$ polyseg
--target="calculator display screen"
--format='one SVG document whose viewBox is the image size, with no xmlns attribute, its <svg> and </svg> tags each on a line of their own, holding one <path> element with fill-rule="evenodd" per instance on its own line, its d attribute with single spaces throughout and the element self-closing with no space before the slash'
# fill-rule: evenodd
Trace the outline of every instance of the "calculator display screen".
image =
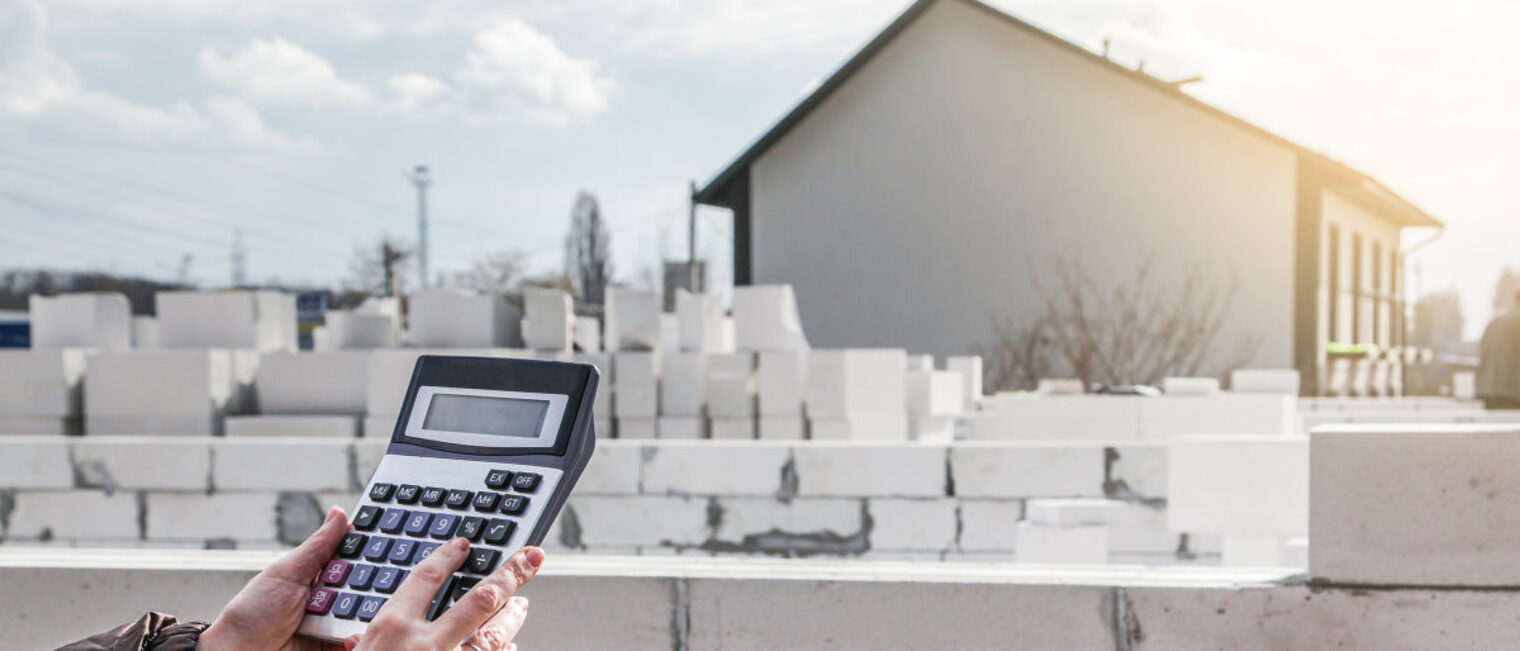
<svg viewBox="0 0 1520 651">
<path fill-rule="evenodd" d="M 549 401 L 493 396 L 464 395 L 449 393 L 435 393 L 429 402 L 423 426 L 426 430 L 527 438 L 536 438 L 550 405 Z"/>
</svg>

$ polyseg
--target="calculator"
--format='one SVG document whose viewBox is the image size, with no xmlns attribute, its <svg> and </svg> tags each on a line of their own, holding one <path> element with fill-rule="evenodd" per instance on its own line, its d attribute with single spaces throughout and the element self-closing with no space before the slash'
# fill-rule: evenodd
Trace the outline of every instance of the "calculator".
<svg viewBox="0 0 1520 651">
<path fill-rule="evenodd" d="M 450 538 L 465 537 L 472 543 L 466 562 L 435 594 L 425 615 L 434 620 L 520 547 L 541 543 L 593 452 L 595 440 L 592 411 L 599 375 L 594 365 L 524 359 L 426 355 L 417 360 L 390 443 L 352 516 L 352 530 L 344 536 L 335 557 L 325 565 L 308 599 L 299 634 L 336 643 L 364 630 L 414 567 Z"/>
</svg>

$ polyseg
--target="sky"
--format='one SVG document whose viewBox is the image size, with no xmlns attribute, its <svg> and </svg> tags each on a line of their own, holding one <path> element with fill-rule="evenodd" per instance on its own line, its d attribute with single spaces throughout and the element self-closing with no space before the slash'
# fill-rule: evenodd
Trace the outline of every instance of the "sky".
<svg viewBox="0 0 1520 651">
<path fill-rule="evenodd" d="M 306 0 L 239 2 L 188 0 L 0 0 L 0 265 L 104 270 L 223 286 L 231 279 L 234 232 L 241 232 L 249 280 L 330 286 L 346 279 L 355 249 L 385 237 L 415 238 L 415 190 L 404 174 L 417 164 L 430 166 L 430 264 L 435 275 L 452 273 L 493 252 L 523 250 L 537 272 L 559 269 L 570 208 L 580 190 L 595 194 L 611 228 L 615 274 L 632 282 L 664 256 L 685 256 L 688 182 L 708 180 L 907 5 L 907 0 L 463 0 L 429 2 Z M 1203 75 L 1186 89 L 1203 100 L 1368 172 L 1445 222 L 1448 230 L 1409 258 L 1410 294 L 1453 287 L 1461 292 L 1470 336 L 1482 331 L 1500 268 L 1520 265 L 1520 194 L 1511 191 L 1520 172 L 1520 70 L 1514 65 L 1520 4 L 1495 0 L 1280 0 L 1270 3 L 1205 0 L 996 0 L 992 4 L 1094 51 L 1108 38 L 1112 58 L 1166 79 Z M 698 213 L 698 253 L 713 260 L 715 284 L 727 283 L 731 227 L 727 211 L 703 208 Z"/>
</svg>

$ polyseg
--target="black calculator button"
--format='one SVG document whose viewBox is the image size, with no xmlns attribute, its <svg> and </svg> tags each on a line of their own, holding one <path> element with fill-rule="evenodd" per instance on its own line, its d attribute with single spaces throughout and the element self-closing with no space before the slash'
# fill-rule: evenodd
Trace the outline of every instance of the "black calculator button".
<svg viewBox="0 0 1520 651">
<path fill-rule="evenodd" d="M 491 519 L 486 525 L 483 537 L 484 542 L 494 545 L 504 545 L 510 537 L 515 527 L 515 522 L 504 519 Z"/>
<path fill-rule="evenodd" d="M 458 576 L 455 582 L 452 596 L 452 600 L 456 602 L 463 598 L 469 589 L 473 587 L 480 582 L 480 578 L 474 577 Z"/>
<path fill-rule="evenodd" d="M 369 492 L 369 496 L 372 501 L 379 502 L 387 502 L 391 500 L 395 490 L 395 485 L 387 483 L 376 483 L 371 486 Z"/>
<path fill-rule="evenodd" d="M 541 476 L 533 473 L 520 473 L 515 474 L 512 479 L 512 486 L 514 490 L 522 492 L 531 492 L 535 491 L 539 484 Z"/>
<path fill-rule="evenodd" d="M 368 536 L 355 532 L 350 532 L 345 535 L 340 544 L 338 555 L 342 558 L 352 559 L 358 557 L 363 550 L 368 539 Z"/>
<path fill-rule="evenodd" d="M 512 475 L 509 471 L 501 469 L 495 469 L 488 472 L 485 482 L 487 487 L 496 490 L 502 490 L 506 489 L 511 479 Z"/>
<path fill-rule="evenodd" d="M 403 484 L 398 487 L 395 493 L 395 499 L 398 503 L 405 504 L 413 504 L 417 502 L 420 496 L 422 489 L 420 486 Z"/>
<path fill-rule="evenodd" d="M 422 490 L 421 495 L 421 501 L 423 505 L 431 507 L 438 507 L 443 503 L 446 493 L 445 489 L 436 487 L 427 487 Z"/>
<path fill-rule="evenodd" d="M 476 494 L 473 501 L 473 506 L 475 510 L 483 512 L 491 512 L 495 510 L 502 494 L 486 491 L 481 491 Z"/>
<path fill-rule="evenodd" d="M 374 506 L 362 506 L 359 509 L 352 522 L 355 529 L 363 531 L 367 531 L 373 529 L 376 525 L 379 519 L 381 512 L 381 508 Z"/>
<path fill-rule="evenodd" d="M 484 518 L 471 516 L 467 516 L 462 519 L 456 534 L 473 542 L 479 541 L 481 537 L 486 522 Z"/>
<path fill-rule="evenodd" d="M 445 506 L 452 509 L 464 509 L 471 503 L 472 497 L 472 492 L 467 490 L 456 489 L 452 489 L 447 492 L 445 500 Z"/>
<path fill-rule="evenodd" d="M 501 554 L 499 550 L 482 547 L 472 547 L 468 559 L 464 565 L 464 570 L 471 573 L 480 574 L 488 574 L 494 570 Z"/>
<path fill-rule="evenodd" d="M 435 593 L 425 613 L 426 619 L 430 621 L 437 619 L 448 607 L 455 583 L 460 577 L 456 575 L 452 575 L 446 579 Z"/>
<path fill-rule="evenodd" d="M 503 495 L 499 507 L 500 512 L 510 515 L 518 515 L 524 512 L 529 502 L 529 498 L 521 495 Z"/>
</svg>

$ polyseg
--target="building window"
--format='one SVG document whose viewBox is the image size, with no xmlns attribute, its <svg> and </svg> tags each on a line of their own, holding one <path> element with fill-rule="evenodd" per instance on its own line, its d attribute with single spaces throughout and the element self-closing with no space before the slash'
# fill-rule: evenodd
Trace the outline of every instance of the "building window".
<svg viewBox="0 0 1520 651">
<path fill-rule="evenodd" d="M 1352 274 L 1351 301 L 1351 343 L 1365 342 L 1365 338 L 1362 331 L 1363 316 L 1362 311 L 1363 287 L 1363 239 L 1360 233 L 1353 233 L 1351 240 L 1351 270 Z"/>
<path fill-rule="evenodd" d="M 1340 272 L 1340 229 L 1336 224 L 1330 224 L 1328 231 L 1328 328 L 1327 340 L 1332 341 L 1340 341 L 1340 336 L 1339 330 L 1341 297 Z"/>
<path fill-rule="evenodd" d="M 1370 341 L 1381 346 L 1386 345 L 1387 341 L 1384 337 L 1382 328 L 1383 324 L 1383 314 L 1387 300 L 1382 287 L 1383 256 L 1382 245 L 1380 241 L 1373 241 L 1371 247 L 1371 298 L 1371 322 L 1372 328 Z"/>
</svg>

